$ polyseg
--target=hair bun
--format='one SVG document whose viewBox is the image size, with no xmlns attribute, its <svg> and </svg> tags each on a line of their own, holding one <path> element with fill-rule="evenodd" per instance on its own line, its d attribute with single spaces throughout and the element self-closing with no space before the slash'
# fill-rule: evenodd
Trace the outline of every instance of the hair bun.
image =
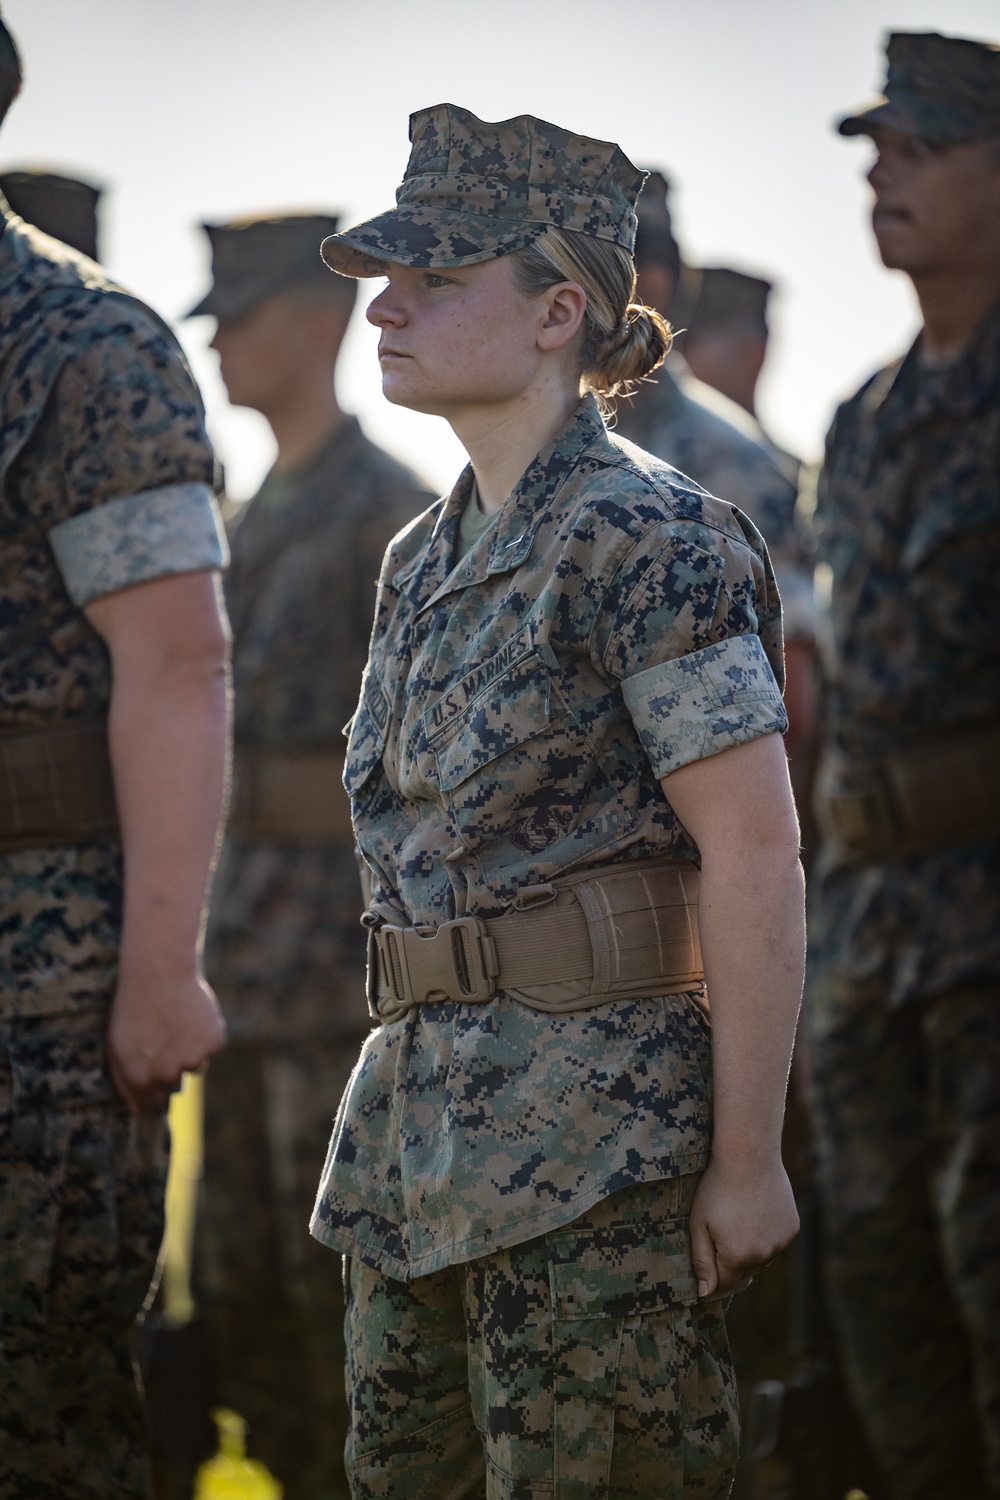
<svg viewBox="0 0 1000 1500">
<path fill-rule="evenodd" d="M 652 373 L 662 362 L 670 348 L 673 336 L 668 324 L 656 309 L 630 301 L 622 320 L 607 338 L 597 354 L 589 380 L 592 388 L 608 397 L 626 393 L 625 387 Z"/>
</svg>

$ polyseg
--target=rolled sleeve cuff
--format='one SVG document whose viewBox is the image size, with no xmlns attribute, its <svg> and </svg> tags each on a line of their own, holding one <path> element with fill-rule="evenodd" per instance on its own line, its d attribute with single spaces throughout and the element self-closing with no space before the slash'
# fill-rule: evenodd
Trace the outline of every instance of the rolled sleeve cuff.
<svg viewBox="0 0 1000 1500">
<path fill-rule="evenodd" d="M 214 497 L 207 483 L 186 483 L 157 488 L 113 499 L 56 525 L 49 531 L 49 541 L 70 597 L 80 607 L 94 599 L 131 586 L 180 573 L 225 567 L 228 560 L 228 549 Z"/>
<path fill-rule="evenodd" d="M 682 657 L 661 663 L 622 681 L 624 700 L 656 776 L 660 779 L 681 767 L 745 742 L 787 728 L 787 719 L 778 685 L 758 635 L 732 637 Z"/>
</svg>

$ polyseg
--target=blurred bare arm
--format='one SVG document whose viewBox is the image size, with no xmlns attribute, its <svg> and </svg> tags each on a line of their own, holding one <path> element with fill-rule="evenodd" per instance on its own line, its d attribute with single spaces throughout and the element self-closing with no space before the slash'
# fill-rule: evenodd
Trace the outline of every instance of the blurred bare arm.
<svg viewBox="0 0 1000 1500">
<path fill-rule="evenodd" d="M 109 1063 L 117 1089 L 133 1111 L 160 1106 L 185 1070 L 196 1070 L 224 1044 L 224 1028 L 214 995 L 200 976 L 198 950 L 201 919 L 223 796 L 227 727 L 226 631 L 218 604 L 215 574 L 204 571 L 164 577 L 96 599 L 84 608 L 88 619 L 108 645 L 113 669 L 109 740 L 123 844 L 125 877 L 124 918 L 117 987 L 108 1030 Z"/>
</svg>

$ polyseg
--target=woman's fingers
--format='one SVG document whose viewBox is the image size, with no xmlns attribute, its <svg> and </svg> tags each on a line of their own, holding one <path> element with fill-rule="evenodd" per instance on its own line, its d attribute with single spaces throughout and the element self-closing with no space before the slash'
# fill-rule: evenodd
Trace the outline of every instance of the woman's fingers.
<svg viewBox="0 0 1000 1500">
<path fill-rule="evenodd" d="M 696 1205 L 692 1211 L 690 1223 L 690 1233 L 692 1262 L 698 1285 L 698 1293 L 701 1298 L 712 1295 L 718 1287 L 719 1277 L 715 1244 L 704 1215 L 698 1212 Z"/>
</svg>

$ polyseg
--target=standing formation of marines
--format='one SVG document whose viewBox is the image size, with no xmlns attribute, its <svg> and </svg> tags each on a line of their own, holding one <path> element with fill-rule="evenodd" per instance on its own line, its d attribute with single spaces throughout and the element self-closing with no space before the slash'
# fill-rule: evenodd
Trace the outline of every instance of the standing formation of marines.
<svg viewBox="0 0 1000 1500">
<path fill-rule="evenodd" d="M 811 743 L 823 744 L 813 795 L 822 844 L 811 871 L 809 957 L 797 1088 L 809 1115 L 827 1306 L 841 1368 L 875 1465 L 872 1500 L 981 1500 L 1000 1494 L 1000 647 L 981 617 L 1000 567 L 1000 47 L 932 34 L 893 34 L 884 97 L 838 127 L 875 142 L 873 229 L 883 262 L 912 280 L 924 322 L 914 347 L 837 410 L 812 511 L 795 500 L 801 465 L 768 437 L 755 412 L 770 284 L 738 270 L 684 266 L 661 173 L 638 174 L 621 151 L 528 117 L 491 126 L 450 105 L 412 117 L 413 154 L 394 210 L 344 233 L 330 213 L 280 214 L 209 226 L 214 285 L 190 316 L 210 316 L 228 397 L 269 420 L 278 457 L 255 498 L 221 516 L 200 399 L 173 334 L 97 265 L 96 187 L 38 171 L 0 173 L 0 956 L 0 1500 L 148 1497 L 144 1427 L 129 1338 L 152 1281 L 162 1228 L 168 1092 L 209 1059 L 194 1274 L 218 1400 L 238 1409 L 288 1497 L 520 1494 L 727 1495 L 733 1479 L 736 1403 L 717 1298 L 791 1233 L 774 1168 L 731 1151 L 774 1133 L 781 983 L 795 990 L 790 908 L 767 910 L 776 979 L 753 1005 L 765 1042 L 738 1045 L 757 1097 L 744 1104 L 731 1060 L 741 1005 L 764 975 L 756 934 L 730 923 L 746 994 L 738 1003 L 713 926 L 735 886 L 710 808 L 730 806 L 730 841 L 782 881 L 777 845 L 759 842 L 753 803 L 784 816 L 763 757 L 786 723 L 778 692 L 784 625 L 788 746 L 798 796 L 811 796 Z M 375 305 L 387 397 L 450 417 L 473 461 L 441 504 L 340 408 L 333 379 L 359 276 L 390 274 Z M 474 414 L 507 399 L 516 377 L 534 415 L 506 428 L 510 459 L 484 442 Z M 774 1239 L 734 1236 L 731 1205 L 762 1170 Z M 226 614 L 231 628 L 232 770 L 225 838 L 216 849 L 227 741 Z M 0 121 L 21 88 L 20 58 L 0 21 Z M 651 369 L 607 434 L 595 401 Z M 433 340 L 456 297 L 464 308 L 435 377 Z M 473 350 L 467 321 L 489 306 L 506 315 Z M 712 1142 L 706 970 L 716 1004 Z M 583 396 L 554 400 L 578 350 Z M 689 933 L 701 863 L 703 959 Z M 199 934 L 213 850 L 215 873 L 200 977 Z M 684 329 L 665 364 L 661 314 Z M 521 330 L 519 373 L 501 362 Z"/>
</svg>

